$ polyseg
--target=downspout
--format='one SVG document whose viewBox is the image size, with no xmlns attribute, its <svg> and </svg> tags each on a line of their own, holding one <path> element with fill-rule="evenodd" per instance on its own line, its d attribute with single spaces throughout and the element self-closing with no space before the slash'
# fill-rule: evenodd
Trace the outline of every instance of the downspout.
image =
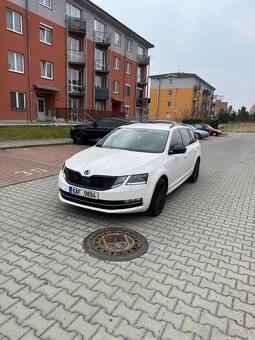
<svg viewBox="0 0 255 340">
<path fill-rule="evenodd" d="M 156 79 L 158 80 L 157 97 L 156 108 L 156 119 L 158 119 L 159 102 L 160 94 L 160 84 L 161 86 L 160 82 L 160 78 Z"/>
<path fill-rule="evenodd" d="M 27 117 L 27 123 L 29 119 L 29 121 L 32 122 L 32 91 L 31 93 L 32 87 L 32 83 L 31 64 L 30 45 L 30 27 L 29 23 L 30 17 L 29 19 L 28 4 L 28 0 L 26 0 L 26 20 L 27 38 L 27 49 L 28 67 L 28 74 L 29 92 L 29 107 Z"/>
</svg>

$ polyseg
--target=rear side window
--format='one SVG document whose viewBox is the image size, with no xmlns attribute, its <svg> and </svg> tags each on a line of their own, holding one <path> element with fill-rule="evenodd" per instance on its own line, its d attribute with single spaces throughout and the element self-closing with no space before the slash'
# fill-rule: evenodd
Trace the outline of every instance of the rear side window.
<svg viewBox="0 0 255 340">
<path fill-rule="evenodd" d="M 191 138 L 189 133 L 187 129 L 183 128 L 184 129 L 180 129 L 180 133 L 182 138 L 183 144 L 185 147 L 190 144 L 191 144 Z"/>
<path fill-rule="evenodd" d="M 197 138 L 193 130 L 189 129 L 188 128 L 188 132 L 190 135 L 191 143 L 194 143 L 197 139 Z"/>
<path fill-rule="evenodd" d="M 183 145 L 182 139 L 180 133 L 178 129 L 174 131 L 171 139 L 170 149 L 171 149 L 176 145 Z"/>
</svg>

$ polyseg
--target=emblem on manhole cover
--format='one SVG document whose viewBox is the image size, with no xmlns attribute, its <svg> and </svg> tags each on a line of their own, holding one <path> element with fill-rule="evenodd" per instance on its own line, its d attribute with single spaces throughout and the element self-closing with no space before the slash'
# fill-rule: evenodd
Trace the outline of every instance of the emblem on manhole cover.
<svg viewBox="0 0 255 340">
<path fill-rule="evenodd" d="M 127 229 L 121 228 L 105 228 L 91 233 L 83 240 L 82 244 L 85 252 L 86 252 L 92 256 L 96 257 L 110 261 L 127 261 L 141 256 L 147 251 L 148 247 L 148 243 L 145 237 L 139 233 L 135 231 Z"/>
</svg>

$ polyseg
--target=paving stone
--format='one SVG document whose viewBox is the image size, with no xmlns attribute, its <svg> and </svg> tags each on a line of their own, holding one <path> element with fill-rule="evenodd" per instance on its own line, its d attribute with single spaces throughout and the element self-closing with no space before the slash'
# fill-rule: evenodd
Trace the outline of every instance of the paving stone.
<svg viewBox="0 0 255 340">
<path fill-rule="evenodd" d="M 134 327 L 128 323 L 124 318 L 117 327 L 114 332 L 115 335 L 116 333 L 116 336 L 120 336 L 122 340 L 132 340 L 134 339 L 139 340 L 143 340 L 148 338 L 145 335 L 146 331 L 144 329 L 140 328 Z"/>
<path fill-rule="evenodd" d="M 93 336 L 97 331 L 100 327 L 97 325 L 93 324 L 93 325 L 85 321 L 82 317 L 83 316 L 78 316 L 78 318 L 73 321 L 68 327 L 68 329 L 71 333 L 73 331 L 81 335 L 82 335 L 83 338 L 88 339 L 92 338 L 93 340 Z"/>
</svg>

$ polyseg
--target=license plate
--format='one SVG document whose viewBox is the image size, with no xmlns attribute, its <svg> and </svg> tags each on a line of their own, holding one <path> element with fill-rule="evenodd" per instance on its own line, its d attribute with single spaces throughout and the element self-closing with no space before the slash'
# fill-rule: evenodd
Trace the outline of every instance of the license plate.
<svg viewBox="0 0 255 340">
<path fill-rule="evenodd" d="M 94 191 L 84 189 L 76 187 L 69 186 L 69 193 L 70 193 L 81 196 L 88 198 L 97 199 L 99 199 L 99 193 Z"/>
</svg>

